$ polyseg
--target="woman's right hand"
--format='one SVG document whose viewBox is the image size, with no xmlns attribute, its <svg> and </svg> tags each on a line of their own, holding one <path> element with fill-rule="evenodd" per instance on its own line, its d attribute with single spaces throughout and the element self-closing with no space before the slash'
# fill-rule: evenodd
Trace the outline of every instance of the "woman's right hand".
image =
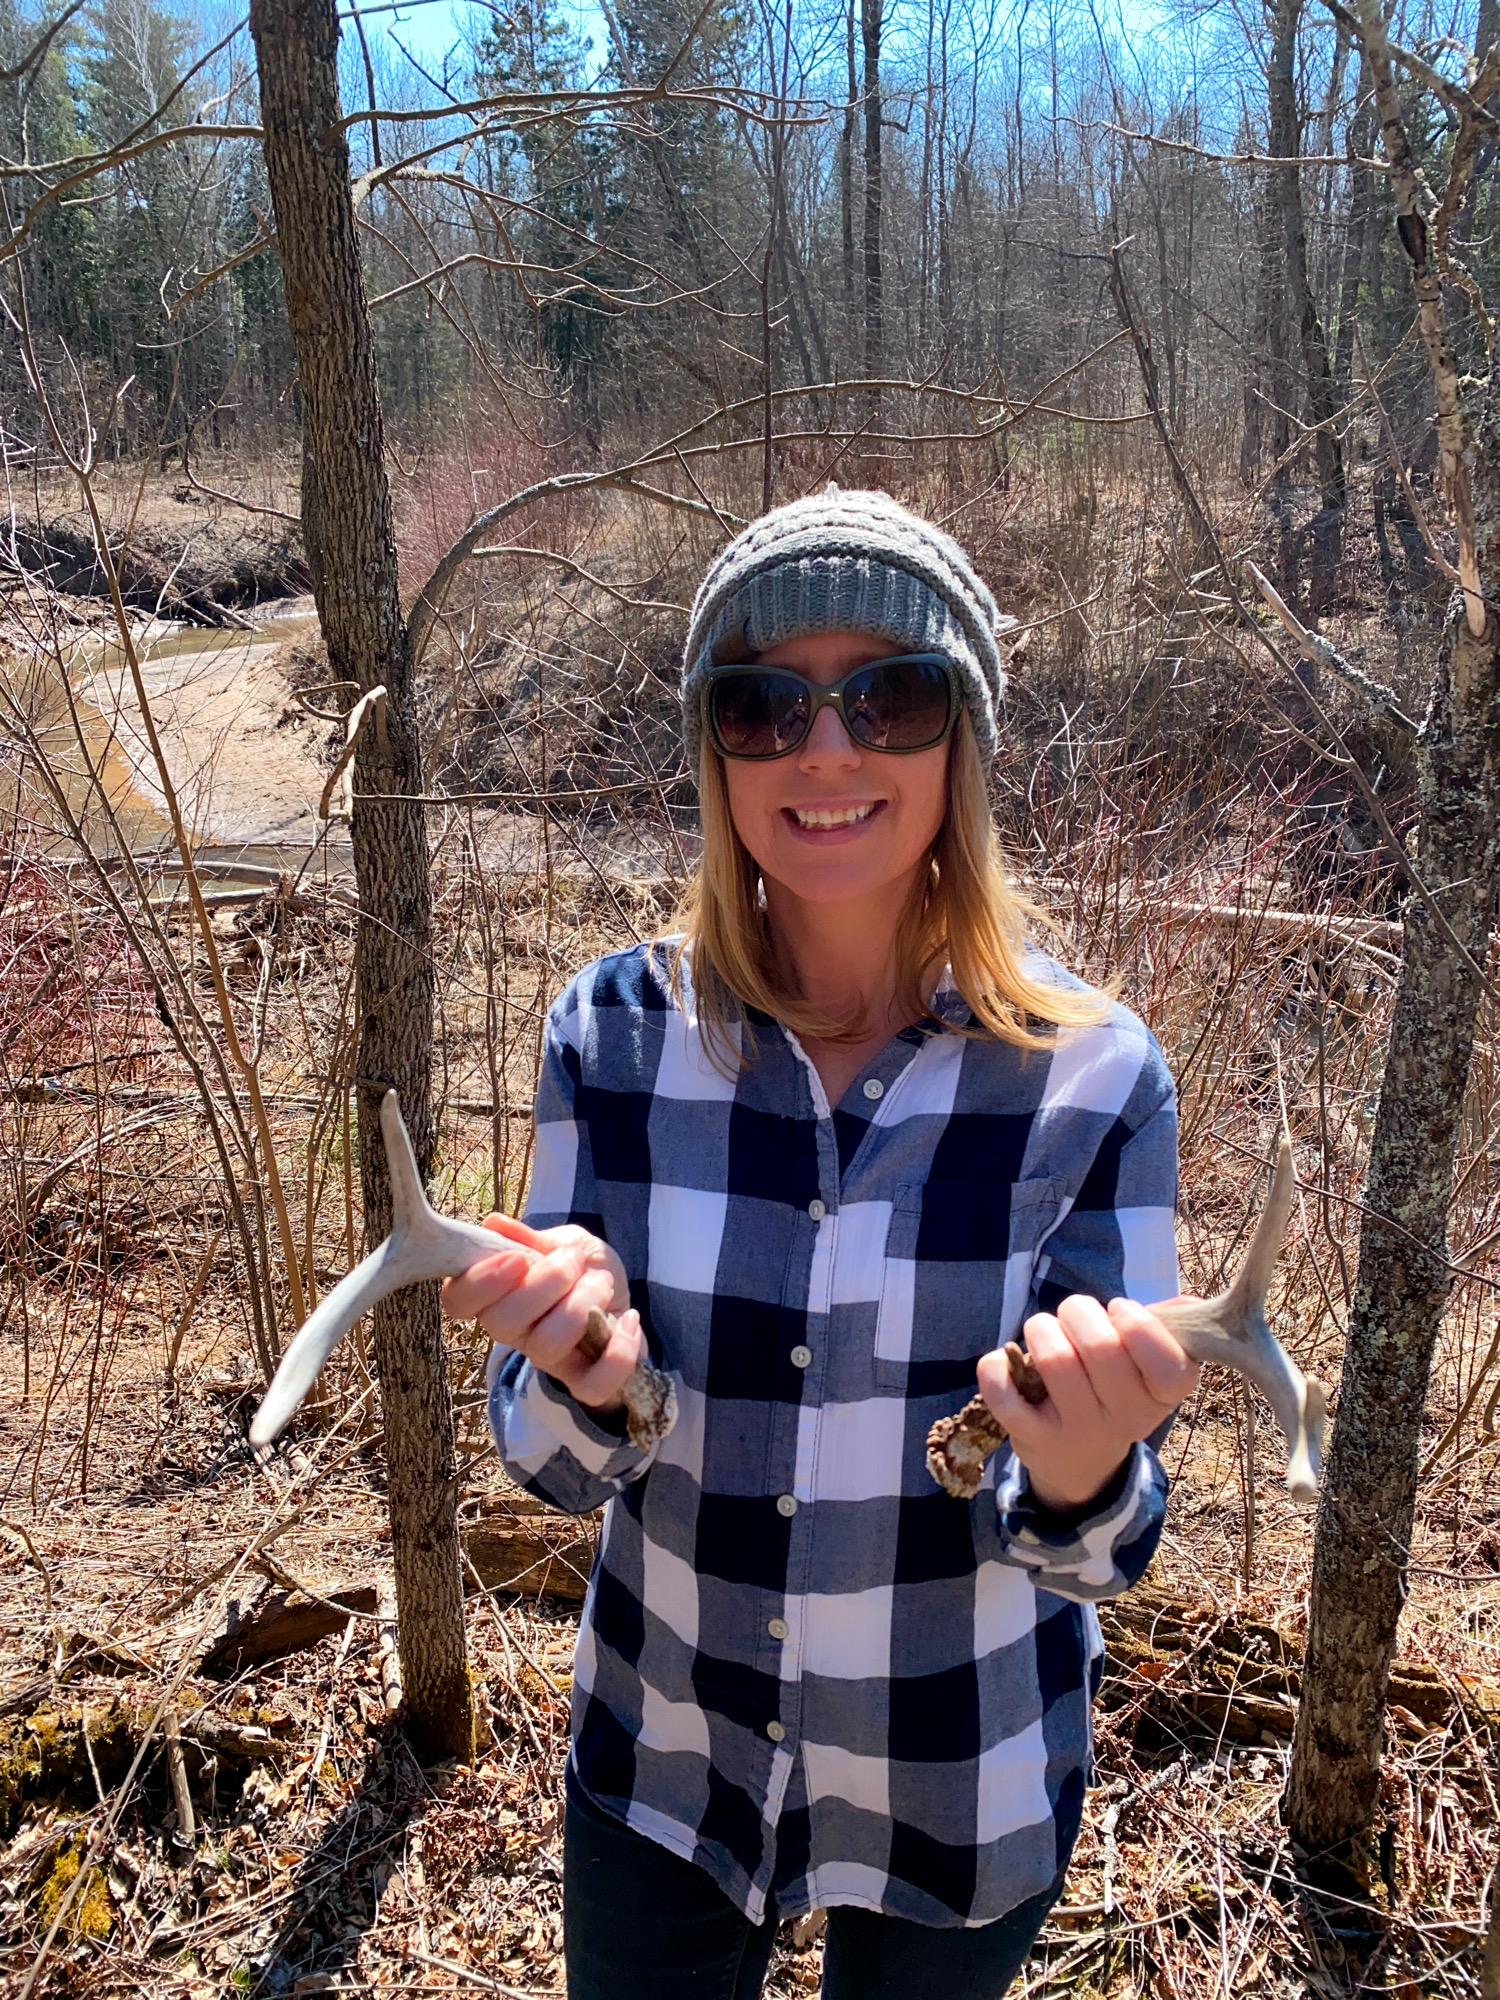
<svg viewBox="0 0 1500 2000">
<path fill-rule="evenodd" d="M 492 1214 L 484 1222 L 501 1239 L 494 1257 L 483 1259 L 462 1275 L 444 1281 L 441 1308 L 450 1319 L 475 1320 L 497 1342 L 520 1351 L 539 1369 L 562 1384 L 581 1404 L 606 1414 L 622 1406 L 621 1387 L 646 1350 L 638 1315 L 630 1309 L 627 1277 L 619 1257 L 603 1240 L 572 1224 L 541 1231 L 504 1215 Z M 591 1312 L 597 1309 L 617 1315 L 605 1353 L 591 1361 L 579 1349 Z"/>
</svg>

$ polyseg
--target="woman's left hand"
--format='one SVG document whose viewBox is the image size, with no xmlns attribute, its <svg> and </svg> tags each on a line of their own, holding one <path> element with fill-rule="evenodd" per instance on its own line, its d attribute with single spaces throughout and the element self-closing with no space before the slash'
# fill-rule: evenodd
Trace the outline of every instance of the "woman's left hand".
<svg viewBox="0 0 1500 2000">
<path fill-rule="evenodd" d="M 1133 1443 L 1150 1435 L 1195 1388 L 1200 1370 L 1150 1308 L 1119 1298 L 1105 1307 L 1086 1294 L 1064 1298 L 1055 1312 L 1034 1314 L 1024 1325 L 1025 1346 L 1049 1393 L 1046 1403 L 1029 1404 L 1013 1386 L 1003 1348 L 980 1359 L 977 1372 L 980 1392 L 991 1413 L 1006 1427 L 1014 1453 L 1028 1471 L 1032 1492 L 1042 1505 L 1061 1512 L 1086 1505 L 1120 1469 Z"/>
</svg>

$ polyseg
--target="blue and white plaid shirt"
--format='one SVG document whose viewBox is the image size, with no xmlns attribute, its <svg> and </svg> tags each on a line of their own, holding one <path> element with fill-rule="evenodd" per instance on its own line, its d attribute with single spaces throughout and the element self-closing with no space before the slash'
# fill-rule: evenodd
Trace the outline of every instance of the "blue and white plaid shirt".
<svg viewBox="0 0 1500 2000">
<path fill-rule="evenodd" d="M 576 1655 L 572 1752 L 577 1778 L 599 1807 L 705 1869 L 751 1920 L 847 1903 L 938 1926 L 985 1924 L 1050 1886 L 1067 1862 L 1081 1819 L 1102 1640 L 1090 1600 L 1121 1592 L 1142 1575 L 1159 1537 L 1167 1484 L 1154 1450 L 1142 1444 L 1087 1519 L 1051 1517 L 1031 1498 L 1024 1469 L 1002 1448 L 972 1504 L 942 1493 L 924 1463 L 928 1427 L 974 1393 L 976 1360 L 1072 1292 L 1155 1301 L 1176 1293 L 1174 1088 L 1158 1047 L 1127 1008 L 1036 1053 L 950 1031 L 968 1010 L 946 989 L 931 1020 L 895 1036 L 831 1111 L 815 1070 L 792 1034 L 755 1016 L 758 1057 L 729 1080 L 708 1060 L 695 1018 L 673 999 L 660 946 L 606 957 L 576 977 L 549 1017 L 528 1222 L 584 1225 L 619 1253 L 655 1359 L 676 1378 L 680 1415 L 667 1438 L 644 1454 L 514 1352 L 494 1370 L 489 1413 L 509 1472 L 529 1491 L 570 1513 L 608 1506 Z M 1029 969 L 1071 986 L 1070 976 L 1037 955 Z"/>
</svg>

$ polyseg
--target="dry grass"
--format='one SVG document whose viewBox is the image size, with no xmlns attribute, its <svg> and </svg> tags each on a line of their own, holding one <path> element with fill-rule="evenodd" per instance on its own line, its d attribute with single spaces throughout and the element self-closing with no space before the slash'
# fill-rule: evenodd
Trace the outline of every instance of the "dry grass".
<svg viewBox="0 0 1500 2000">
<path fill-rule="evenodd" d="M 0 1340 L 0 1660 L 17 1687 L 42 1678 L 54 1712 L 82 1703 L 136 1732 L 175 1679 L 184 1732 L 258 1715 L 272 1747 L 192 1778 L 201 1844 L 179 1854 L 159 1736 L 130 1787 L 109 1757 L 50 1796 L 11 1798 L 27 1704 L 0 1722 L 0 1980 L 16 1988 L 35 1959 L 75 1842 L 116 1806 L 88 1937 L 63 1928 L 37 1992 L 559 1991 L 558 1797 L 572 1615 L 519 1599 L 471 1601 L 471 1646 L 490 1739 L 472 1773 L 420 1774 L 383 1711 L 373 1624 L 227 1680 L 196 1673 L 202 1639 L 268 1525 L 305 1506 L 274 1556 L 315 1588 L 382 1565 L 379 1420 L 360 1353 L 339 1359 L 324 1412 L 271 1469 L 253 1469 L 243 1438 L 259 1350 L 288 1325 L 285 1274 L 241 1112 L 211 1061 L 219 1024 L 200 938 L 180 911 L 151 912 L 175 878 L 154 867 L 137 884 L 46 855 L 39 827 L 17 826 L 0 903 L 0 1138 L 4 1151 L 4 1325 Z M 1017 667 L 996 806 L 1019 868 L 1076 965 L 1117 982 L 1162 1039 L 1182 1090 L 1184 1284 L 1209 1290 L 1232 1255 L 1279 1122 L 1290 1124 L 1304 1190 L 1275 1303 L 1278 1329 L 1301 1362 L 1335 1381 L 1357 1247 L 1361 1179 L 1397 962 L 1386 924 L 1396 912 L 1393 873 L 1356 801 L 1285 727 L 1296 692 L 1273 701 L 1185 605 L 1136 495 L 1107 463 L 1059 468 L 1036 458 L 955 521 L 1013 606 L 1039 623 Z M 499 809 L 464 799 L 432 814 L 439 915 L 439 1200 L 465 1214 L 520 1200 L 529 1164 L 531 1092 L 544 1007 L 580 963 L 664 922 L 693 851 L 690 793 L 674 781 L 670 623 L 622 598 L 682 602 L 713 540 L 695 521 L 614 496 L 512 539 L 565 552 L 615 593 L 528 555 L 489 563 L 453 607 L 424 684 L 434 786 L 518 794 Z M 1311 1907 L 1295 1881 L 1277 1819 L 1285 1741 L 1182 1726 L 1178 1696 L 1206 1673 L 1206 1652 L 1111 1677 L 1099 1718 L 1099 1772 L 1068 1893 L 1024 1988 L 1030 1994 L 1277 1995 L 1362 1990 L 1457 1996 L 1474 1991 L 1476 1930 L 1497 1827 L 1489 1737 L 1473 1701 L 1395 1733 L 1383 1799 L 1384 1943 L 1359 1973 L 1335 1909 Z M 1451 1237 L 1463 1265 L 1435 1371 L 1404 1648 L 1455 1686 L 1498 1679 L 1494 1249 L 1463 1255 L 1500 1226 L 1495 1021 L 1483 1022 Z M 350 920 L 314 871 L 213 917 L 241 1033 L 257 1049 L 301 1264 L 321 1286 L 358 1248 L 348 1130 Z M 1176 1499 L 1157 1574 L 1185 1599 L 1297 1632 L 1312 1529 L 1278 1492 L 1280 1439 L 1213 1373 L 1168 1445 Z M 1369 550 L 1355 545 L 1339 643 L 1415 685 L 1431 638 L 1408 630 L 1394 664 Z M 475 1345 L 456 1335 L 452 1354 L 471 1507 L 505 1485 L 483 1438 Z M 1343 717 L 1404 830 L 1410 769 L 1350 708 Z M 404 527 L 417 560 L 471 504 L 467 491 L 413 497 Z M 816 1986 L 817 1950 L 777 1959 L 778 1994 Z"/>
</svg>

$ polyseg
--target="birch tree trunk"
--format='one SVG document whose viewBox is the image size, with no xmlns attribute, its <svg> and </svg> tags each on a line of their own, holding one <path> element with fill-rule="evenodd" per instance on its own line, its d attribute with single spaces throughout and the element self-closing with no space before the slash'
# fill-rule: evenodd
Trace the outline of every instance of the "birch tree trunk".
<svg viewBox="0 0 1500 2000">
<path fill-rule="evenodd" d="M 358 749 L 352 838 L 360 906 L 355 955 L 359 1028 L 357 1088 L 364 1221 L 371 1240 L 389 1233 L 392 1199 L 377 1113 L 387 1087 L 397 1088 L 420 1168 L 426 1173 L 434 1149 L 430 1096 L 434 1009 L 430 886 L 413 689 L 398 594 L 398 571 L 370 322 L 362 282 L 336 71 L 338 29 L 335 0 L 253 0 L 250 23 L 259 69 L 264 152 L 305 420 L 304 495 L 314 502 L 313 562 L 318 610 L 333 676 L 387 691 L 380 724 L 365 729 Z M 466 1657 L 458 1537 L 454 1423 L 436 1286 L 403 1290 L 375 1308 L 373 1344 L 381 1386 L 402 1674 L 413 1743 L 428 1759 L 473 1757 L 473 1702 Z"/>
</svg>

